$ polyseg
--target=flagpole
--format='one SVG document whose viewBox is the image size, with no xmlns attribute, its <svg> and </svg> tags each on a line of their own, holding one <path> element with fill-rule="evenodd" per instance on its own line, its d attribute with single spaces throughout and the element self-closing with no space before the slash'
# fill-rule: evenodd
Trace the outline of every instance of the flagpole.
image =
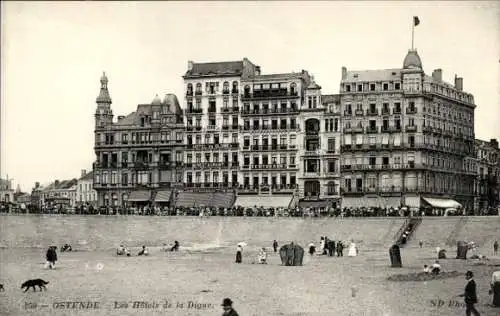
<svg viewBox="0 0 500 316">
<path fill-rule="evenodd" d="M 412 21 L 412 29 L 411 44 L 411 50 L 414 50 L 414 31 L 415 23 L 416 22 Z"/>
</svg>

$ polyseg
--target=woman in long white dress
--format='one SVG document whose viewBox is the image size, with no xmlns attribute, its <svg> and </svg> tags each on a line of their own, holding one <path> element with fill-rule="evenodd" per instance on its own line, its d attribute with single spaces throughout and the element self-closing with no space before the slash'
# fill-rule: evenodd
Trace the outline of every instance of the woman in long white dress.
<svg viewBox="0 0 500 316">
<path fill-rule="evenodd" d="M 354 257 L 357 256 L 358 252 L 356 245 L 353 241 L 351 241 L 348 252 L 348 256 L 350 257 Z"/>
</svg>

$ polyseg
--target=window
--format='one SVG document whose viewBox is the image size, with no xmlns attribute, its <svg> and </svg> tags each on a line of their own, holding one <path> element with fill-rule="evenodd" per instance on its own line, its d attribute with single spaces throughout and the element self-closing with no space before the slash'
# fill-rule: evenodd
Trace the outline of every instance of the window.
<svg viewBox="0 0 500 316">
<path fill-rule="evenodd" d="M 328 138 L 328 152 L 335 152 L 336 140 L 335 138 Z"/>
<path fill-rule="evenodd" d="M 373 84 L 370 84 L 370 91 L 375 91 L 375 86 L 376 88 L 375 84 L 371 83 Z"/>
</svg>

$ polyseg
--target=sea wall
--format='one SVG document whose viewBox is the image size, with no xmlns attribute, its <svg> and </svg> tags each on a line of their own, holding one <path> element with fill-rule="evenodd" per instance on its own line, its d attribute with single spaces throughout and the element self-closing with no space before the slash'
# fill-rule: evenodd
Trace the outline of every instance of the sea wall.
<svg viewBox="0 0 500 316">
<path fill-rule="evenodd" d="M 66 215 L 0 215 L 0 247 L 9 248 L 23 248 L 27 247 L 44 248 L 50 245 L 60 246 L 67 243 L 82 250 L 94 250 L 114 248 L 123 243 L 131 247 L 146 245 L 150 247 L 170 243 L 174 240 L 179 240 L 181 245 L 195 244 L 233 245 L 242 241 L 252 244 L 270 245 L 275 238 L 281 243 L 293 241 L 304 244 L 314 241 L 318 242 L 321 236 L 327 236 L 335 240 L 352 240 L 365 245 L 389 245 L 405 219 L 377 218 L 369 219 L 347 218 L 343 219 L 327 218 L 308 218 L 220 217 L 201 218 L 195 217 L 131 216 L 88 216 Z"/>
<path fill-rule="evenodd" d="M 275 238 L 281 244 L 293 241 L 305 245 L 312 241 L 318 242 L 321 235 L 335 240 L 354 241 L 364 248 L 369 247 L 389 247 L 405 218 L 314 218 L 216 217 L 204 218 L 190 217 L 136 216 L 89 216 L 67 215 L 0 215 L 0 247 L 9 248 L 45 248 L 50 245 L 62 246 L 65 242 L 81 250 L 106 250 L 114 248 L 123 243 L 130 247 L 145 245 L 152 247 L 179 240 L 181 245 L 194 244 L 233 245 L 241 241 L 254 245 L 269 246 Z M 498 237 L 500 229 L 500 217 L 475 217 L 464 220 L 459 217 L 425 218 L 416 233 L 414 240 L 422 239 L 427 243 L 434 244 L 450 242 L 450 237 L 477 241 L 480 244 L 485 244 Z"/>
</svg>

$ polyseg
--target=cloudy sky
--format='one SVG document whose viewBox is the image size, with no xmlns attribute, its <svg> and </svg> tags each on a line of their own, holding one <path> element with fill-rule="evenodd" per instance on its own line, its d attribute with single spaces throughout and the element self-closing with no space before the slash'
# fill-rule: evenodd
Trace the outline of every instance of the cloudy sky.
<svg viewBox="0 0 500 316">
<path fill-rule="evenodd" d="M 476 137 L 483 139 L 500 138 L 500 6 L 495 2 L 369 2 L 333 2 L 199 2 L 111 2 L 2 2 L 1 103 L 1 178 L 9 176 L 25 190 L 30 190 L 35 181 L 46 182 L 78 177 L 81 169 L 90 169 L 93 159 L 93 117 L 101 73 L 104 69 L 108 75 L 115 116 L 134 111 L 137 104 L 150 102 L 156 94 L 174 93 L 182 100 L 182 76 L 186 70 L 188 60 L 201 61 L 241 60 L 244 56 L 261 66 L 263 73 L 299 71 L 304 68 L 314 74 L 324 93 L 337 93 L 342 65 L 352 69 L 376 69 L 401 67 L 405 55 L 411 44 L 411 30 L 412 16 L 419 15 L 421 23 L 415 30 L 415 44 L 421 57 L 425 71 L 429 74 L 436 68 L 442 68 L 444 79 L 451 83 L 455 74 L 464 77 L 464 89 L 474 94 L 476 102 Z"/>
</svg>

